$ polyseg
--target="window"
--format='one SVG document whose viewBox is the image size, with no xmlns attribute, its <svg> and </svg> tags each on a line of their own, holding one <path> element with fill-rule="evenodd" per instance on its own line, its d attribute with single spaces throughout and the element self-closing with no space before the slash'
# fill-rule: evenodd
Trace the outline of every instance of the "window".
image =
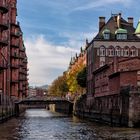
<svg viewBox="0 0 140 140">
<path fill-rule="evenodd" d="M 117 40 L 126 40 L 127 38 L 127 34 L 117 34 Z"/>
<path fill-rule="evenodd" d="M 137 81 L 137 86 L 140 86 L 140 81 Z"/>
<path fill-rule="evenodd" d="M 126 40 L 127 38 L 127 33 L 128 33 L 126 29 L 120 28 L 119 28 L 115 31 L 116 37 L 116 39 L 119 40 Z"/>
<path fill-rule="evenodd" d="M 102 33 L 104 39 L 109 40 L 110 38 L 110 30 L 108 29 L 104 29 Z"/>
<path fill-rule="evenodd" d="M 100 56 L 105 56 L 105 49 L 100 49 Z"/>
<path fill-rule="evenodd" d="M 100 56 L 100 49 L 97 49 L 97 56 Z"/>
<path fill-rule="evenodd" d="M 137 50 L 133 45 L 132 48 L 130 50 L 130 55 L 131 57 L 135 57 L 137 54 Z"/>
<path fill-rule="evenodd" d="M 121 48 L 119 46 L 115 48 L 115 55 L 117 56 L 121 56 Z"/>
<path fill-rule="evenodd" d="M 124 57 L 128 57 L 129 55 L 129 49 L 130 48 L 126 47 L 124 49 Z"/>
<path fill-rule="evenodd" d="M 106 50 L 104 46 L 101 46 L 99 50 L 97 51 L 97 55 L 100 56 L 105 56 L 106 52 Z"/>
<path fill-rule="evenodd" d="M 108 56 L 114 56 L 114 50 L 113 46 L 110 46 L 108 49 Z"/>
<path fill-rule="evenodd" d="M 110 38 L 110 34 L 108 33 L 104 33 L 103 35 L 104 39 L 109 40 Z"/>
<path fill-rule="evenodd" d="M 105 64 L 104 60 L 103 62 L 102 60 L 100 63 L 100 66 L 104 66 Z"/>
</svg>

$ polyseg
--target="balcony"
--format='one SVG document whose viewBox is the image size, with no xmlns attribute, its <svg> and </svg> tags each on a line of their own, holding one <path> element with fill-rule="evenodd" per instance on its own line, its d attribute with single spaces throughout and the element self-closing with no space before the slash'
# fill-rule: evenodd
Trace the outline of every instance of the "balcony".
<svg viewBox="0 0 140 140">
<path fill-rule="evenodd" d="M 12 78 L 11 83 L 16 84 L 20 83 L 19 82 L 19 80 L 17 79 L 13 79 Z"/>
<path fill-rule="evenodd" d="M 0 61 L 0 70 L 2 70 L 7 69 L 7 65 L 4 61 Z"/>
<path fill-rule="evenodd" d="M 16 53 L 12 53 L 11 56 L 11 58 L 18 59 L 19 57 L 20 56 Z"/>
<path fill-rule="evenodd" d="M 3 14 L 8 12 L 8 5 L 7 5 L 5 0 L 0 0 L 0 12 L 4 13 Z"/>
<path fill-rule="evenodd" d="M 6 37 L 2 37 L 1 39 L 0 37 L 0 46 L 2 46 L 3 47 L 8 45 L 8 39 Z"/>
<path fill-rule="evenodd" d="M 22 52 L 25 52 L 25 48 L 23 47 L 19 49 L 21 53 Z"/>
<path fill-rule="evenodd" d="M 21 26 L 19 25 L 21 24 L 17 21 L 18 22 L 14 21 L 11 21 L 11 25 L 17 27 Z"/>
<path fill-rule="evenodd" d="M 18 65 L 22 68 L 25 66 L 23 65 L 25 64 L 21 63 Z"/>
<path fill-rule="evenodd" d="M 11 31 L 11 35 L 17 38 L 19 38 L 21 34 L 21 32 L 17 31 Z"/>
<path fill-rule="evenodd" d="M 27 75 L 27 71 L 23 70 L 18 72 L 22 74 L 24 75 Z"/>
<path fill-rule="evenodd" d="M 19 58 L 22 59 L 24 59 L 26 57 L 24 56 L 20 53 L 20 54 Z"/>
<path fill-rule="evenodd" d="M 15 41 L 12 40 L 11 43 L 11 47 L 18 48 L 19 48 L 19 42 Z"/>
<path fill-rule="evenodd" d="M 26 63 L 24 64 L 28 63 L 27 59 L 26 57 L 23 61 L 23 63 Z"/>
<path fill-rule="evenodd" d="M 19 65 L 17 64 L 11 64 L 11 68 L 14 69 L 18 69 L 19 67 Z"/>
<path fill-rule="evenodd" d="M 4 29 L 2 30 L 7 30 L 8 28 L 8 21 L 3 19 L 0 19 L 0 28 Z"/>
<path fill-rule="evenodd" d="M 24 89 L 19 89 L 20 92 L 24 91 L 22 90 Z"/>
</svg>

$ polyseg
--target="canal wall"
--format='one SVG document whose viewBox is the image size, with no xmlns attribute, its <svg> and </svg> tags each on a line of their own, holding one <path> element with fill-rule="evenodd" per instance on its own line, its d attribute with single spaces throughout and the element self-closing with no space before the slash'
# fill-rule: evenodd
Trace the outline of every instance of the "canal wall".
<svg viewBox="0 0 140 140">
<path fill-rule="evenodd" d="M 115 126 L 123 126 L 136 127 L 140 127 L 140 91 L 136 90 L 129 91 L 131 90 L 129 89 L 124 89 L 119 93 L 121 94 L 116 94 L 108 96 L 98 97 L 93 97 L 89 105 L 89 102 L 86 94 L 84 95 L 83 95 L 76 100 L 74 104 L 74 115 L 78 116 L 82 118 L 86 118 L 90 120 L 96 121 L 108 124 Z"/>
<path fill-rule="evenodd" d="M 15 107 L 14 100 L 11 99 L 13 98 L 8 97 L 10 96 L 4 95 L 0 98 L 0 123 L 4 122 L 15 115 Z"/>
<path fill-rule="evenodd" d="M 73 103 L 69 102 L 64 102 L 66 103 L 62 102 L 59 102 L 61 103 L 56 103 L 55 106 L 55 111 L 58 112 L 68 114 L 72 114 L 73 112 Z"/>
</svg>

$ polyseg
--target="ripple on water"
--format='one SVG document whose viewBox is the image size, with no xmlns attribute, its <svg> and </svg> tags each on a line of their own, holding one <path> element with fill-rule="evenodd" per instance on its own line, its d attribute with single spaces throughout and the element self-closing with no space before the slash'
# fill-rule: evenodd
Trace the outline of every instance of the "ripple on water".
<svg viewBox="0 0 140 140">
<path fill-rule="evenodd" d="M 140 140 L 140 129 L 136 129 L 111 127 L 82 120 L 78 119 L 75 117 L 69 117 L 65 115 L 58 113 L 50 112 L 45 110 L 39 109 L 30 109 L 28 110 L 27 110 L 24 117 L 21 117 L 17 119 L 13 119 L 9 121 L 6 123 L 0 125 L 0 140 Z"/>
</svg>

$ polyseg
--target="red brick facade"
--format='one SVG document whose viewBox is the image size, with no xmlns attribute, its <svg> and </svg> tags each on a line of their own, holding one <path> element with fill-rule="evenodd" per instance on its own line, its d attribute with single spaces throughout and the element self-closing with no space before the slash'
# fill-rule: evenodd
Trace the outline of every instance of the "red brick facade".
<svg viewBox="0 0 140 140">
<path fill-rule="evenodd" d="M 14 99 L 20 99 L 26 97 L 28 93 L 28 87 L 27 70 L 28 72 L 27 65 L 27 59 L 25 47 L 23 41 L 22 33 L 19 22 L 18 23 L 16 19 L 17 13 L 17 6 L 16 8 L 17 1 L 15 0 L 0 0 L 0 86 L 1 96 L 5 95 L 13 98 Z"/>
<path fill-rule="evenodd" d="M 88 44 L 87 51 L 87 94 L 86 111 L 91 110 L 96 120 L 100 118 L 105 121 L 113 121 L 116 123 L 128 124 L 126 123 L 131 122 L 131 126 L 135 122 L 140 122 L 140 119 L 135 119 L 130 112 L 132 112 L 133 107 L 129 108 L 130 104 L 131 104 L 130 99 L 132 99 L 133 104 L 135 97 L 138 97 L 140 82 L 140 37 L 139 39 L 140 32 L 134 28 L 133 25 L 133 18 L 128 17 L 128 21 L 124 20 L 121 16 L 121 14 L 112 15 L 108 22 L 105 22 L 105 17 L 99 17 L 99 32 L 95 38 Z M 139 109 L 135 110 L 134 114 L 140 117 L 140 108 L 136 107 Z M 130 93 L 135 93 L 133 92 L 137 92 L 133 98 Z M 136 105 L 139 106 L 140 104 Z"/>
</svg>

